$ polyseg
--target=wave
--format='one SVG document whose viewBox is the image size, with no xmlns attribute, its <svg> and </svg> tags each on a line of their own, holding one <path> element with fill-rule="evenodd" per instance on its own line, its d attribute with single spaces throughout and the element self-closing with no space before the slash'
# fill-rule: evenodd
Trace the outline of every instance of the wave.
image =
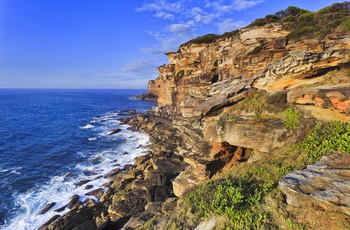
<svg viewBox="0 0 350 230">
<path fill-rule="evenodd" d="M 94 126 L 90 124 L 85 125 L 87 126 L 81 127 L 79 128 L 81 129 L 89 129 L 94 128 Z"/>
<path fill-rule="evenodd" d="M 97 198 L 86 194 L 100 187 L 110 180 L 103 176 L 118 166 L 122 167 L 126 164 L 133 164 L 135 157 L 145 154 L 148 150 L 149 140 L 149 136 L 145 134 L 128 130 L 126 125 L 120 125 L 119 121 L 115 120 L 115 113 L 110 113 L 105 116 L 93 118 L 94 125 L 88 124 L 83 127 L 88 133 L 93 132 L 93 137 L 87 138 L 96 146 L 101 146 L 99 150 L 81 150 L 76 153 L 84 160 L 77 164 L 68 171 L 60 175 L 52 177 L 48 183 L 39 186 L 23 194 L 16 194 L 15 204 L 16 208 L 14 215 L 16 217 L 2 221 L 4 225 L 0 225 L 0 229 L 4 230 L 8 230 L 12 229 L 21 230 L 37 229 L 53 216 L 58 214 L 62 215 L 70 210 L 67 208 L 58 213 L 53 211 L 68 204 L 72 196 L 77 194 L 82 202 L 86 199 L 92 199 L 98 202 Z M 48 210 L 45 214 L 39 214 L 46 204 L 54 203 L 53 207 Z M 119 128 L 121 131 L 116 135 L 108 135 L 109 130 Z M 5 172 L 3 168 L 0 172 Z"/>
<path fill-rule="evenodd" d="M 5 169 L 0 169 L 0 173 L 15 174 L 19 175 L 22 174 L 18 171 L 23 168 L 21 167 L 11 167 L 13 168 Z"/>
</svg>

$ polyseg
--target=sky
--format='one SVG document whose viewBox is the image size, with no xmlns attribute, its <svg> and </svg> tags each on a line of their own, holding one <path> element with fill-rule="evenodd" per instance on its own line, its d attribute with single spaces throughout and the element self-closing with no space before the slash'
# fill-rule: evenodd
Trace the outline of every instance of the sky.
<svg viewBox="0 0 350 230">
<path fill-rule="evenodd" d="M 148 81 L 158 77 L 157 67 L 168 62 L 165 52 L 177 51 L 180 44 L 196 37 L 210 33 L 220 34 L 246 26 L 257 18 L 285 9 L 291 5 L 312 11 L 316 11 L 324 7 L 340 1 L 326 0 L 295 0 L 291 1 L 271 0 L 220 0 L 214 1 L 200 0 L 47 0 L 0 0 L 0 88 L 59 88 L 92 89 L 146 89 Z"/>
</svg>

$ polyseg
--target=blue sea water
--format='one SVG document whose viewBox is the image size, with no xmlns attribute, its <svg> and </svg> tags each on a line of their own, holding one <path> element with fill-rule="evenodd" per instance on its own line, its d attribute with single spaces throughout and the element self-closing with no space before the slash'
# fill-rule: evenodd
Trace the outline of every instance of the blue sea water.
<svg viewBox="0 0 350 230">
<path fill-rule="evenodd" d="M 127 130 L 127 126 L 121 124 L 117 119 L 121 117 L 120 110 L 135 109 L 139 112 L 145 112 L 153 106 L 155 102 L 134 100 L 130 97 L 146 92 L 143 90 L 69 90 L 57 89 L 53 90 L 45 89 L 0 89 L 0 229 L 37 229 L 51 217 L 56 214 L 52 211 L 67 204 L 71 196 L 75 194 L 81 195 L 81 200 L 87 198 L 86 194 L 89 190 L 85 190 L 84 186 L 77 187 L 75 183 L 82 180 L 91 180 L 88 184 L 94 186 L 91 190 L 96 189 L 108 180 L 100 177 L 120 165 L 131 163 L 136 156 L 144 153 L 148 144 L 148 135 Z M 54 201 L 56 205 L 45 214 L 41 215 L 39 213 L 44 206 Z M 119 134 L 109 135 L 109 131 L 116 128 L 123 129 Z"/>
</svg>

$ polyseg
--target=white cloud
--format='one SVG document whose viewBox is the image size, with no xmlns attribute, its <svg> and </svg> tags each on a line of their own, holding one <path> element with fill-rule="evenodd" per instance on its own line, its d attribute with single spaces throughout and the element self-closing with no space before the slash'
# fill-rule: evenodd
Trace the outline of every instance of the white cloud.
<svg viewBox="0 0 350 230">
<path fill-rule="evenodd" d="M 213 19 L 219 16 L 218 14 L 208 13 L 204 11 L 204 10 L 199 7 L 195 7 L 190 10 L 189 9 L 188 15 L 193 18 L 192 19 L 188 24 L 201 23 L 205 24 L 209 24 Z"/>
<path fill-rule="evenodd" d="M 181 8 L 181 2 L 170 3 L 165 0 L 155 0 L 155 1 L 143 4 L 141 7 L 136 9 L 138 11 L 163 11 L 178 12 Z"/>
<path fill-rule="evenodd" d="M 147 54 L 156 55 L 163 54 L 164 52 L 161 48 L 154 46 L 155 47 L 142 48 L 141 51 Z"/>
<path fill-rule="evenodd" d="M 226 5 L 225 6 L 222 0 L 219 1 L 212 2 L 208 2 L 205 6 L 208 8 L 212 8 L 215 11 L 223 13 L 231 11 L 233 7 L 232 4 Z"/>
<path fill-rule="evenodd" d="M 144 3 L 140 7 L 136 9 L 139 12 L 150 12 L 152 16 L 158 18 L 172 22 L 156 31 L 148 32 L 157 42 L 155 45 L 142 49 L 143 52 L 150 55 L 158 56 L 162 53 L 177 50 L 179 45 L 197 36 L 195 32 L 198 31 L 202 31 L 202 28 L 207 25 L 214 25 L 218 27 L 217 32 L 222 33 L 238 29 L 247 25 L 246 21 L 234 21 L 229 18 L 233 12 L 243 10 L 263 2 L 265 0 L 219 0 L 215 1 L 207 0 L 202 1 L 184 0 L 143 0 Z"/>
<path fill-rule="evenodd" d="M 263 0 L 248 1 L 246 0 L 236 0 L 234 1 L 233 2 L 233 9 L 236 10 L 241 10 L 246 9 L 261 3 L 265 1 Z"/>
<path fill-rule="evenodd" d="M 149 32 L 151 31 L 147 32 L 158 41 L 158 50 L 162 50 L 162 53 L 166 52 L 175 51 L 177 50 L 179 45 L 184 42 L 188 40 L 188 38 L 180 35 L 175 32 L 180 29 L 180 27 L 176 28 L 174 25 L 172 29 L 175 31 L 170 31 L 170 28 L 168 28 L 167 32 L 159 33 L 161 32 Z M 184 31 L 180 32 L 179 30 L 178 33 L 187 33 Z M 147 48 L 143 50 L 151 49 Z M 155 49 L 155 47 L 151 47 L 154 49 Z M 184 30 L 186 30 L 185 27 Z"/>
<path fill-rule="evenodd" d="M 154 59 L 141 59 L 124 65 L 120 67 L 120 71 L 122 72 L 131 73 L 142 73 L 146 71 L 144 70 L 150 69 L 154 69 L 158 66 L 154 64 Z"/>
<path fill-rule="evenodd" d="M 206 6 L 207 8 L 211 8 L 216 11 L 218 12 L 225 13 L 233 11 L 238 11 L 246 9 L 261 3 L 265 1 L 263 0 L 253 0 L 249 1 L 245 0 L 234 0 L 229 3 L 226 4 L 221 0 L 218 1 L 212 2 L 207 2 Z"/>
<path fill-rule="evenodd" d="M 238 29 L 239 29 L 247 25 L 249 23 L 242 21 L 232 21 L 232 19 L 225 19 L 225 20 L 221 22 L 216 24 L 219 28 L 220 33 L 223 33 Z"/>
<path fill-rule="evenodd" d="M 160 11 L 155 14 L 153 15 L 156 17 L 170 20 L 174 20 L 175 18 L 176 17 L 172 14 L 164 11 Z"/>
<path fill-rule="evenodd" d="M 192 27 L 186 24 L 173 24 L 169 26 L 169 31 L 176 34 L 177 35 L 186 38 L 192 38 L 194 36 Z"/>
</svg>

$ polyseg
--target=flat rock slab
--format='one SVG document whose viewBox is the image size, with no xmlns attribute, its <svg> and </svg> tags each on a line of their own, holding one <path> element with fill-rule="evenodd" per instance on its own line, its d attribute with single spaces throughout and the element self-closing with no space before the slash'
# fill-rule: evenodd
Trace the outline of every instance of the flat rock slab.
<svg viewBox="0 0 350 230">
<path fill-rule="evenodd" d="M 279 182 L 280 188 L 287 197 L 287 203 L 295 206 L 299 206 L 308 201 L 313 203 L 327 210 L 334 211 L 340 211 L 350 216 L 350 154 L 342 154 L 330 153 L 321 158 L 321 160 L 312 165 L 310 165 L 305 169 L 286 174 Z"/>
</svg>

